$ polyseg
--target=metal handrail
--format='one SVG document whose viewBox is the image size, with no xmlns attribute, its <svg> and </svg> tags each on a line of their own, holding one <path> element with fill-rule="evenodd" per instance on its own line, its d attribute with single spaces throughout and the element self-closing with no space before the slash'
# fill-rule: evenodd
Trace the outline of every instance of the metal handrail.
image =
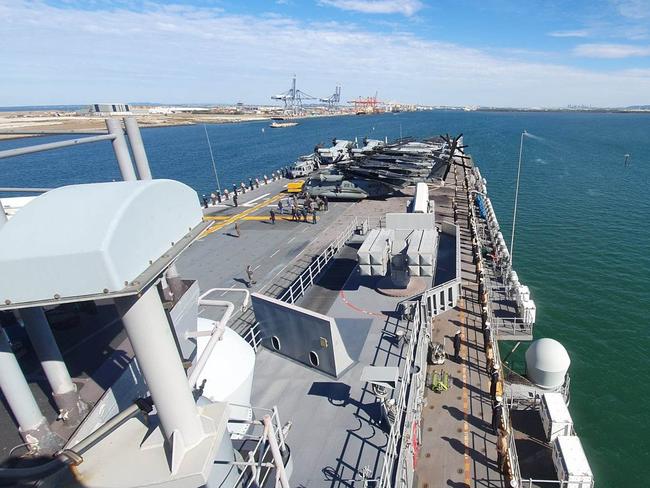
<svg viewBox="0 0 650 488">
<path fill-rule="evenodd" d="M 306 289 L 313 284 L 316 279 L 336 255 L 346 242 L 353 235 L 356 228 L 360 223 L 359 219 L 355 217 L 328 247 L 320 253 L 279 298 L 279 300 L 291 303 L 294 303 L 305 294 Z M 368 221 L 368 218 L 361 220 L 361 222 Z"/>
<path fill-rule="evenodd" d="M 378 488 L 386 488 L 396 486 L 404 486 L 405 483 L 393 484 L 393 474 L 399 466 L 399 462 L 403 459 L 402 453 L 412 445 L 408 443 L 402 443 L 400 448 L 400 442 L 410 440 L 410 431 L 412 422 L 407 422 L 407 415 L 410 411 L 413 415 L 413 422 L 419 422 L 422 404 L 417 404 L 409 409 L 409 399 L 415 402 L 421 395 L 408 395 L 414 383 L 411 378 L 415 377 L 416 388 L 424 390 L 425 382 L 418 383 L 418 375 L 411 375 L 412 367 L 416 360 L 416 347 L 426 345 L 426 332 L 427 328 L 422 325 L 421 308 L 421 301 L 415 301 L 417 307 L 413 320 L 413 331 L 409 343 L 409 348 L 405 358 L 405 365 L 400 373 L 401 381 L 395 408 L 397 412 L 394 423 L 391 427 L 385 451 Z"/>
<path fill-rule="evenodd" d="M 541 486 L 549 486 L 561 488 L 570 488 L 577 487 L 584 488 L 586 482 L 584 481 L 553 480 L 543 480 L 528 478 L 530 479 L 519 479 L 519 488 L 538 488 Z M 592 478 L 589 482 L 589 487 L 593 488 L 595 483 Z"/>
<path fill-rule="evenodd" d="M 191 386 L 194 387 L 217 343 L 222 339 L 225 327 L 234 312 L 235 307 L 232 302 L 221 300 L 215 300 L 204 298 L 216 291 L 233 291 L 246 293 L 242 308 L 247 305 L 249 298 L 249 290 L 241 289 L 211 288 L 202 294 L 199 298 L 199 306 L 226 307 L 226 311 L 221 319 L 215 323 L 215 326 L 209 334 L 210 338 L 204 350 L 200 356 L 196 361 L 188 380 Z"/>
<path fill-rule="evenodd" d="M 491 314 L 490 317 L 490 321 L 491 327 L 495 334 L 510 335 L 514 335 L 524 333 L 529 335 L 533 334 L 534 325 L 525 321 L 522 317 L 504 318 L 498 318 Z"/>
<path fill-rule="evenodd" d="M 288 488 L 288 483 L 281 455 L 287 448 L 285 441 L 284 427 L 281 425 L 278 410 L 276 406 L 271 409 L 231 403 L 232 406 L 243 406 L 249 408 L 254 412 L 262 411 L 261 418 L 248 421 L 239 421 L 263 429 L 261 435 L 248 435 L 247 437 L 253 439 L 257 438 L 258 440 L 255 446 L 249 453 L 247 461 L 231 462 L 242 469 L 233 486 L 243 486 L 247 488 L 255 486 L 264 486 L 266 480 L 270 473 L 271 469 L 267 469 L 264 477 L 260 478 L 260 468 L 276 468 L 279 486 Z M 263 463 L 270 451 L 274 461 L 270 463 Z M 250 477 L 246 484 L 242 484 L 248 473 Z"/>
</svg>

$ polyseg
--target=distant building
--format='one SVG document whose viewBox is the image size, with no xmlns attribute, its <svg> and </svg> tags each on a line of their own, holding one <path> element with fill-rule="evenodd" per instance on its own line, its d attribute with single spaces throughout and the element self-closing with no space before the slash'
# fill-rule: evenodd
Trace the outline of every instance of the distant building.
<svg viewBox="0 0 650 488">
<path fill-rule="evenodd" d="M 156 106 L 148 109 L 148 113 L 153 114 L 161 114 L 165 115 L 177 113 L 207 113 L 211 112 L 212 108 L 202 107 L 176 106 Z"/>
<path fill-rule="evenodd" d="M 129 105 L 121 103 L 100 103 L 96 104 L 93 104 L 88 107 L 87 111 L 83 112 L 92 115 L 104 116 L 111 115 L 131 115 L 132 113 Z"/>
</svg>

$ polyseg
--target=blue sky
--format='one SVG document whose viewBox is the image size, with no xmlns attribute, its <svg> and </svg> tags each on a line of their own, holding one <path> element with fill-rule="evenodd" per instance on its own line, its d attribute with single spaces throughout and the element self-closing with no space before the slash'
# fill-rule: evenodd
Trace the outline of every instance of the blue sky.
<svg viewBox="0 0 650 488">
<path fill-rule="evenodd" d="M 148 101 L 170 103 L 227 102 L 270 103 L 270 95 L 286 90 L 295 72 L 300 89 L 317 96 L 328 96 L 338 82 L 342 85 L 344 100 L 377 92 L 383 100 L 439 105 L 538 106 L 555 107 L 576 104 L 607 106 L 650 104 L 650 0 L 530 1 L 321 0 L 181 1 L 66 0 L 50 1 L 0 0 L 0 61 L 4 71 L 0 81 L 0 105 L 87 103 L 99 101 Z"/>
</svg>

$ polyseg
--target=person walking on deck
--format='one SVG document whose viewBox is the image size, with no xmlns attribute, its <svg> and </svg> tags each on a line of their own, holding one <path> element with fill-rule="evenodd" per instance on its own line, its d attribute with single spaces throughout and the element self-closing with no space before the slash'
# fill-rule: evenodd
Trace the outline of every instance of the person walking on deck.
<svg viewBox="0 0 650 488">
<path fill-rule="evenodd" d="M 234 228 L 235 230 L 236 236 L 239 238 L 241 236 L 239 222 L 235 222 Z"/>
<path fill-rule="evenodd" d="M 278 202 L 277 207 L 278 207 L 278 211 L 282 216 L 283 212 L 283 202 L 281 198 Z"/>
<path fill-rule="evenodd" d="M 254 279 L 252 266 L 251 265 L 247 265 L 246 269 L 246 273 L 248 278 L 247 287 L 249 288 L 253 285 L 257 283 Z"/>
<path fill-rule="evenodd" d="M 270 210 L 270 219 L 272 224 L 275 225 L 276 217 L 276 215 L 274 211 L 272 210 Z"/>
<path fill-rule="evenodd" d="M 459 329 L 454 336 L 453 341 L 454 353 L 454 357 L 455 361 L 459 362 L 460 360 L 461 338 L 461 330 Z"/>
<path fill-rule="evenodd" d="M 328 201 L 327 196 L 324 195 L 323 198 L 324 210 L 327 211 L 328 211 Z"/>
<path fill-rule="evenodd" d="M 305 206 L 303 206 L 301 214 L 302 213 L 303 220 L 306 224 L 307 220 L 307 209 Z"/>
<path fill-rule="evenodd" d="M 316 209 L 313 209 L 312 212 L 312 224 L 316 224 L 317 222 L 317 213 Z"/>
<path fill-rule="evenodd" d="M 233 202 L 235 207 L 238 207 L 238 196 L 236 192 L 233 196 Z"/>
<path fill-rule="evenodd" d="M 292 221 L 296 221 L 297 219 L 297 214 L 295 206 L 292 205 L 291 208 Z"/>
</svg>

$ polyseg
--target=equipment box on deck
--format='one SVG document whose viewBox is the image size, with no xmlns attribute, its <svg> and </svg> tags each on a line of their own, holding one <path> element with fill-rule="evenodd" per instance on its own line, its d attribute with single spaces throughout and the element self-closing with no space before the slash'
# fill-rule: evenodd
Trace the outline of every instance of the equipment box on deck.
<svg viewBox="0 0 650 488">
<path fill-rule="evenodd" d="M 593 488 L 593 475 L 585 455 L 580 441 L 577 436 L 559 436 L 552 442 L 552 454 L 553 462 L 557 472 L 559 481 L 565 481 L 563 488 Z"/>
<path fill-rule="evenodd" d="M 540 414 L 545 434 L 548 441 L 552 441 L 559 436 L 568 436 L 573 434 L 573 422 L 563 397 L 562 393 L 550 392 L 542 395 L 541 409 Z"/>
</svg>

